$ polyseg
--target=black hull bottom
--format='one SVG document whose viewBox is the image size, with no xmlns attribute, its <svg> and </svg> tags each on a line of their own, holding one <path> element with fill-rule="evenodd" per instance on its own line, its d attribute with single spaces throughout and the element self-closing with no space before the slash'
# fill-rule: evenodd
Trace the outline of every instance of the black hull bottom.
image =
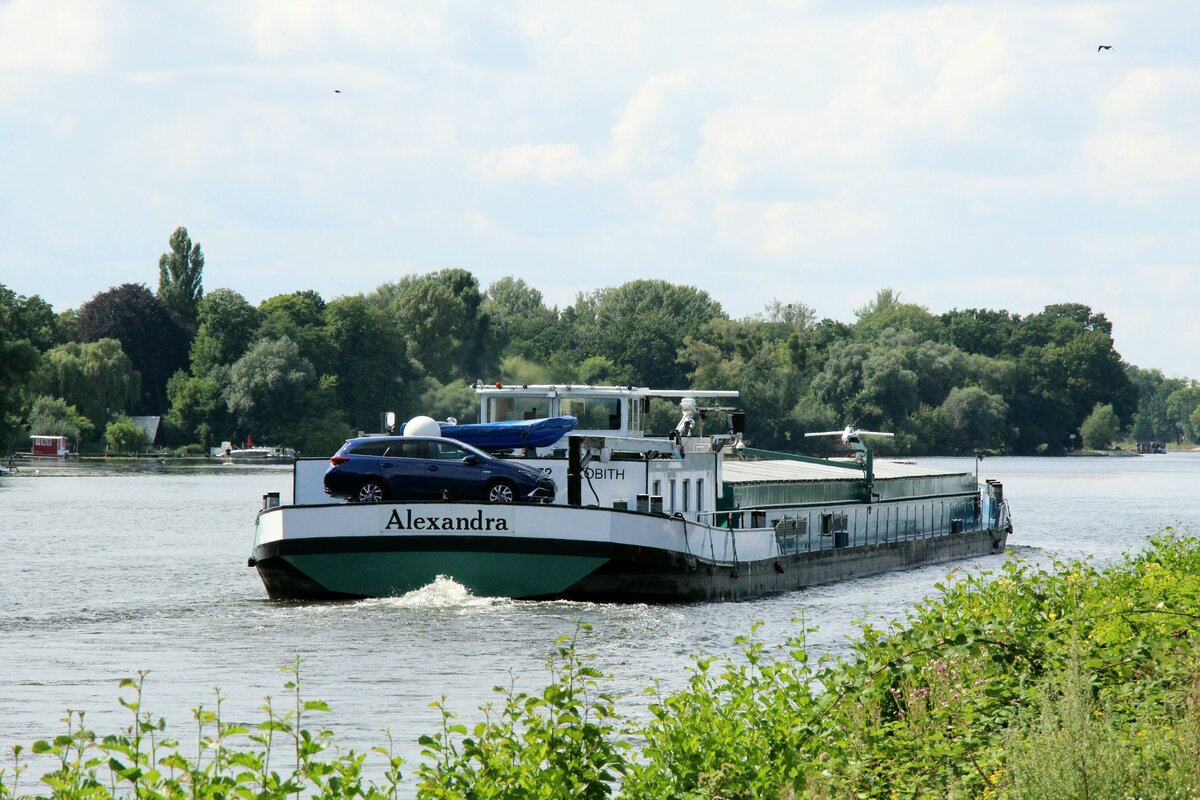
<svg viewBox="0 0 1200 800">
<path fill-rule="evenodd" d="M 1007 537 L 1006 533 L 986 530 L 931 538 L 795 554 L 764 561 L 742 562 L 734 566 L 710 566 L 693 559 L 663 558 L 615 558 L 561 594 L 540 599 L 559 599 L 600 602 L 663 604 L 685 602 L 740 601 L 795 591 L 806 587 L 962 559 L 1003 553 Z"/>
<path fill-rule="evenodd" d="M 276 556 L 254 561 L 253 565 L 258 573 L 271 600 L 352 600 L 363 599 L 363 595 L 349 594 L 329 590 L 283 558 Z"/>
</svg>

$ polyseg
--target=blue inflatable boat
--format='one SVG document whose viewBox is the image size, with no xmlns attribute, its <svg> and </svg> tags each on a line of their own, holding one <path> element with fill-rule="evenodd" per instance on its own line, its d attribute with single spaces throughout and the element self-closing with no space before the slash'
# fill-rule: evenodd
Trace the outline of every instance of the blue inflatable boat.
<svg viewBox="0 0 1200 800">
<path fill-rule="evenodd" d="M 468 424 L 439 423 L 441 435 L 484 449 L 504 449 L 549 447 L 576 428 L 577 420 L 572 415 L 537 419 Z"/>
</svg>

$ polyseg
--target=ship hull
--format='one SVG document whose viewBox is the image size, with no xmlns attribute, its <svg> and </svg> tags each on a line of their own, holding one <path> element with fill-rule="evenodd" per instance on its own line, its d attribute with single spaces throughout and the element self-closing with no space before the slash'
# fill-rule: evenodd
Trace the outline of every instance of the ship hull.
<svg viewBox="0 0 1200 800">
<path fill-rule="evenodd" d="M 773 529 L 732 530 L 670 516 L 601 508 L 528 505 L 502 507 L 465 503 L 291 506 L 261 512 L 252 561 L 272 599 L 339 599 L 398 596 L 447 576 L 479 596 L 607 602 L 666 603 L 743 600 L 792 591 L 808 586 L 953 560 L 1002 553 L 1006 544 L 1007 528 L 987 528 L 849 545 L 815 536 L 784 553 Z"/>
</svg>

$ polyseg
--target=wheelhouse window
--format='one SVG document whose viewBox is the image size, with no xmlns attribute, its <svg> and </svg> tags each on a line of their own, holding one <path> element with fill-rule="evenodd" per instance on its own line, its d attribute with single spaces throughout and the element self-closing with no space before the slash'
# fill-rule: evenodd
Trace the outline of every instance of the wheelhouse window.
<svg viewBox="0 0 1200 800">
<path fill-rule="evenodd" d="M 690 487 L 690 479 L 683 479 L 683 489 L 682 496 L 683 506 L 682 510 L 685 512 L 689 511 Z"/>
<path fill-rule="evenodd" d="M 545 397 L 513 395 L 515 396 L 489 397 L 487 401 L 487 420 L 494 422 L 529 419 L 537 419 L 549 417 L 548 399 Z"/>
<path fill-rule="evenodd" d="M 574 416 L 578 421 L 578 430 L 621 430 L 621 402 L 619 398 L 596 397 L 560 397 L 559 402 L 559 414 Z"/>
</svg>

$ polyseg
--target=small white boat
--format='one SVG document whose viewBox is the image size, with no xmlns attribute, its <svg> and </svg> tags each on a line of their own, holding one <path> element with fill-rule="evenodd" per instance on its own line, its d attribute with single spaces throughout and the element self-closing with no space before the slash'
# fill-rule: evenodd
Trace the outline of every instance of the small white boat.
<svg viewBox="0 0 1200 800">
<path fill-rule="evenodd" d="M 233 447 L 230 442 L 223 442 L 220 448 L 213 448 L 209 451 L 212 456 L 222 458 L 226 463 L 239 464 L 255 463 L 260 464 L 277 464 L 292 463 L 298 458 L 294 449 L 282 447 L 260 447 L 238 448 Z"/>
</svg>

